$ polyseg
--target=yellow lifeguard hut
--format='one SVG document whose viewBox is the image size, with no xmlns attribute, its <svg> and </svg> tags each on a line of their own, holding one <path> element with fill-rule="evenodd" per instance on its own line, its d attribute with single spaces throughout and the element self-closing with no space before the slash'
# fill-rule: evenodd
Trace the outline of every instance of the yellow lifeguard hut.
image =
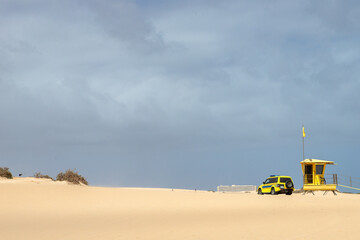
<svg viewBox="0 0 360 240">
<path fill-rule="evenodd" d="M 325 191 L 324 195 L 328 191 L 332 191 L 336 195 L 335 190 L 336 192 L 337 180 L 337 175 L 333 173 L 332 179 L 327 180 L 332 180 L 331 183 L 327 181 L 324 176 L 325 172 L 326 165 L 332 165 L 336 164 L 332 161 L 321 160 L 315 159 L 306 159 L 301 161 L 303 176 L 303 184 L 304 194 L 310 192 L 314 194 L 313 191 Z"/>
</svg>

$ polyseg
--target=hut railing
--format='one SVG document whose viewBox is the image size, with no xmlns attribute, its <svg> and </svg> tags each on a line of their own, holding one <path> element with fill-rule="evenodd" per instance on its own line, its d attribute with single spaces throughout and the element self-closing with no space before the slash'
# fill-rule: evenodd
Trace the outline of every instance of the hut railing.
<svg viewBox="0 0 360 240">
<path fill-rule="evenodd" d="M 306 175 L 303 175 L 303 183 L 306 184 L 320 185 L 333 184 L 338 184 L 338 178 L 337 174 L 326 174 L 322 177 L 321 175 L 308 174 L 304 174 Z"/>
</svg>

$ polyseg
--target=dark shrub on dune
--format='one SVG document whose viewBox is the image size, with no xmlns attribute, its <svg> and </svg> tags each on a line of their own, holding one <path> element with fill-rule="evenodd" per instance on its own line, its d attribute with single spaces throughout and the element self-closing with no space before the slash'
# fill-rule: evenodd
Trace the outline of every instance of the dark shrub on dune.
<svg viewBox="0 0 360 240">
<path fill-rule="evenodd" d="M 88 183 L 85 178 L 76 172 L 76 171 L 68 169 L 65 173 L 61 172 L 57 175 L 56 180 L 59 181 L 65 181 L 76 184 L 83 184 L 88 185 Z"/>
<path fill-rule="evenodd" d="M 13 178 L 12 174 L 9 170 L 9 168 L 5 167 L 1 168 L 0 166 L 0 177 L 2 177 L 6 178 L 11 179 Z"/>
<path fill-rule="evenodd" d="M 50 179 L 54 181 L 54 179 L 48 175 L 40 174 L 42 173 L 38 172 L 34 174 L 33 177 L 37 178 L 41 178 Z"/>
</svg>

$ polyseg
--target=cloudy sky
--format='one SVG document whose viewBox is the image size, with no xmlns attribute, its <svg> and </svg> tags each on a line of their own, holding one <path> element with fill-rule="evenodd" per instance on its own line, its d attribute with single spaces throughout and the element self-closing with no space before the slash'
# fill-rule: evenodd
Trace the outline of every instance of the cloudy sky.
<svg viewBox="0 0 360 240">
<path fill-rule="evenodd" d="M 332 160 L 339 164 L 328 168 L 329 172 L 359 177 L 360 157 L 359 143 L 360 129 L 360 3 L 356 1 L 235 1 L 110 0 L 106 1 L 96 0 L 0 0 L 0 164 L 10 168 L 14 174 L 23 173 L 27 176 L 39 171 L 52 176 L 69 168 L 78 170 L 92 185 L 160 187 L 215 189 L 218 184 L 259 184 L 270 174 L 284 174 L 293 176 L 297 187 L 301 186 L 302 135 L 301 127 L 304 123 L 306 131 L 305 157 Z"/>
</svg>

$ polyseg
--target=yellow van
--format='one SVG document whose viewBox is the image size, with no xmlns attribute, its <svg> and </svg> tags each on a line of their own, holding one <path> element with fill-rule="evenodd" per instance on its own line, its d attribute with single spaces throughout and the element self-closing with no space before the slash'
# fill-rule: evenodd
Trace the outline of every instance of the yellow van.
<svg viewBox="0 0 360 240">
<path fill-rule="evenodd" d="M 270 177 L 266 179 L 263 183 L 263 184 L 258 187 L 258 194 L 261 195 L 265 193 L 271 193 L 269 194 L 275 195 L 280 193 L 284 193 L 287 195 L 291 195 L 294 190 L 294 184 L 291 177 L 289 176 L 270 175 Z"/>
</svg>

